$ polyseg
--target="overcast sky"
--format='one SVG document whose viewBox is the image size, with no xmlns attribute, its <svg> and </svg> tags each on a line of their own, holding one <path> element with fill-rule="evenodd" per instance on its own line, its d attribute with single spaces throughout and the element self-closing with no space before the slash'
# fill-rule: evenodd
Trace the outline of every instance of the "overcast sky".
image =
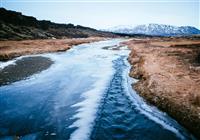
<svg viewBox="0 0 200 140">
<path fill-rule="evenodd" d="M 199 15 L 200 11 L 200 0 L 137 0 L 76 0 L 1 0 L 1 7 L 11 10 L 22 12 L 23 14 L 33 16 L 41 20 L 50 20 L 54 22 L 63 23 L 70 23 L 82 25 L 91 27 L 99 29 L 102 29 L 119 25 L 133 25 L 153 23 L 157 23 L 175 25 L 179 26 L 186 25 L 196 26 L 194 27 L 200 28 L 200 19 Z"/>
</svg>

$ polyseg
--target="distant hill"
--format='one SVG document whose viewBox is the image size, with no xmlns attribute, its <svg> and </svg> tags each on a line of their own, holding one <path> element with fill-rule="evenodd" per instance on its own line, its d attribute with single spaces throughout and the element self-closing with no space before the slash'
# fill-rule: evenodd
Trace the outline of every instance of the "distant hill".
<svg viewBox="0 0 200 140">
<path fill-rule="evenodd" d="M 61 38 L 65 37 L 74 38 L 78 38 L 95 36 L 104 37 L 112 37 L 117 36 L 111 33 L 96 30 L 88 27 L 84 27 L 79 25 L 75 26 L 72 24 L 60 24 L 45 20 L 37 20 L 36 18 L 29 16 L 22 15 L 22 13 L 13 11 L 10 11 L 3 8 L 0 8 L 0 40 L 10 40 L 31 39 L 36 39 L 57 38 Z"/>
<path fill-rule="evenodd" d="M 168 36 L 185 35 L 193 35 L 200 34 L 200 30 L 194 27 L 190 26 L 180 26 L 180 27 L 168 25 L 160 24 L 149 24 L 145 25 L 139 25 L 134 27 L 132 26 L 119 26 L 111 28 L 104 30 L 107 31 L 116 33 L 131 34 L 140 34 L 149 35 L 164 36 Z"/>
</svg>

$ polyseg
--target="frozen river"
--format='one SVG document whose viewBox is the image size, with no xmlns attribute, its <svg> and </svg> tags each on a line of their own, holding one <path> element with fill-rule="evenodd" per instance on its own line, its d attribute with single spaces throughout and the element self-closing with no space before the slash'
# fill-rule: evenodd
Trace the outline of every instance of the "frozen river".
<svg viewBox="0 0 200 140">
<path fill-rule="evenodd" d="M 125 46 L 117 49 L 122 39 L 111 40 L 79 45 L 74 47 L 66 52 L 37 55 L 31 57 L 39 57 L 46 58 L 54 62 L 51 66 L 45 70 L 36 73 L 26 78 L 15 78 L 12 82 L 0 85 L 0 140 L 11 140 L 19 138 L 23 140 L 89 140 L 87 139 L 96 140 L 175 140 L 184 139 L 182 140 L 194 139 L 188 132 L 167 115 L 148 105 L 141 99 L 131 87 L 131 84 L 136 81 L 128 76 L 130 67 L 127 61 L 129 51 Z M 15 64 L 22 59 L 30 57 L 29 56 L 19 58 L 15 61 L 6 62 L 0 64 L 1 68 Z M 24 63 L 22 72 L 29 69 L 33 70 L 30 63 Z M 36 61 L 41 62 L 40 59 Z"/>
</svg>

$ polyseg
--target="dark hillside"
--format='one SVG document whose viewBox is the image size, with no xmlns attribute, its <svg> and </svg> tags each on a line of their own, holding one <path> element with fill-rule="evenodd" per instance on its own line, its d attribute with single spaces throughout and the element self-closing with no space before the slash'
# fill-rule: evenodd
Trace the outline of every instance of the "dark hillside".
<svg viewBox="0 0 200 140">
<path fill-rule="evenodd" d="M 37 39 L 58 38 L 64 38 L 66 37 L 70 38 L 74 38 L 93 37 L 91 36 L 100 37 L 112 37 L 117 36 L 111 33 L 99 31 L 88 27 L 84 27 L 79 25 L 76 26 L 72 24 L 60 24 L 45 20 L 38 20 L 34 17 L 22 15 L 22 13 L 13 11 L 10 11 L 3 8 L 0 8 L 0 40 L 11 40 L 32 39 Z"/>
</svg>

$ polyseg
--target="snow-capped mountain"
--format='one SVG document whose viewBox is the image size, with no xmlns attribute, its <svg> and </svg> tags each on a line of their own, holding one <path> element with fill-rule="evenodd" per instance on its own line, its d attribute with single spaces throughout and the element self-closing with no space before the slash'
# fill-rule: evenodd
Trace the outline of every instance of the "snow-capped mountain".
<svg viewBox="0 0 200 140">
<path fill-rule="evenodd" d="M 135 26 L 118 26 L 111 28 L 110 28 L 105 31 L 107 31 L 118 33 L 133 34 L 137 34 L 154 35 L 165 36 L 182 35 L 187 35 L 200 34 L 200 30 L 194 27 L 190 26 L 181 26 L 179 27 L 170 25 L 158 24 L 149 24 L 145 25 L 140 25 L 133 27 Z"/>
</svg>

